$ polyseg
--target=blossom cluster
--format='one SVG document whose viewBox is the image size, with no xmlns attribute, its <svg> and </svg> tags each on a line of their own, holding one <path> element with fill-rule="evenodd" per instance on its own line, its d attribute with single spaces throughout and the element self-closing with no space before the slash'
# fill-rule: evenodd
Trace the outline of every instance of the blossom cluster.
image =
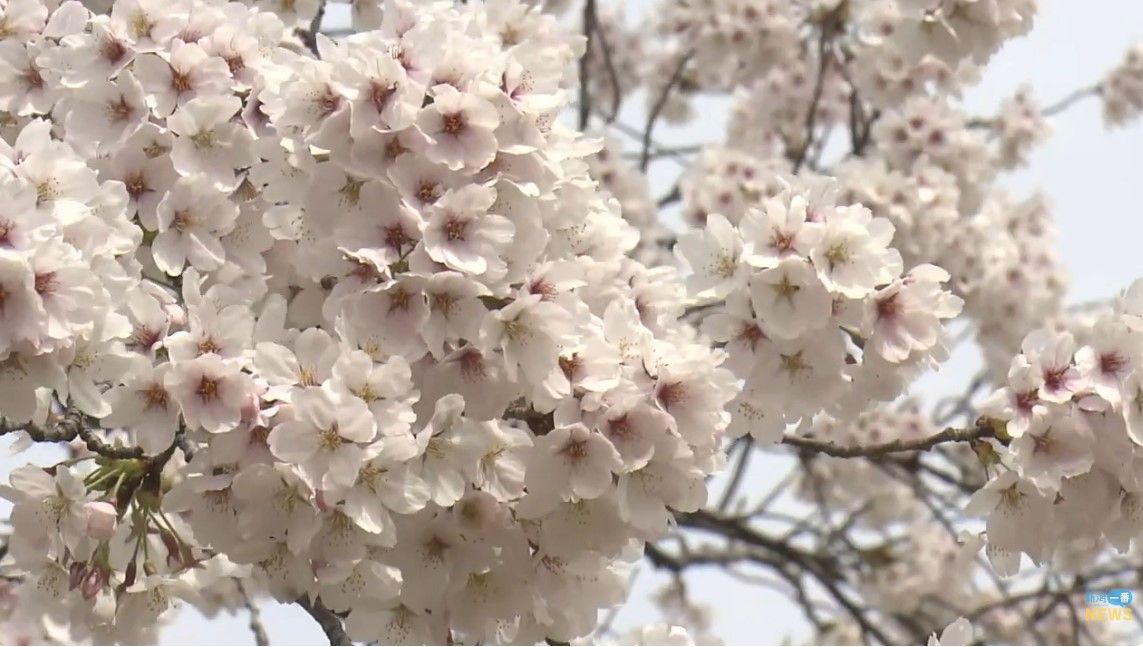
<svg viewBox="0 0 1143 647">
<path fill-rule="evenodd" d="M 1100 87 L 1103 103 L 1105 122 L 1111 125 L 1122 125 L 1143 115 L 1143 45 L 1136 45 L 1127 52 L 1121 63 L 1108 74 Z"/>
<path fill-rule="evenodd" d="M 888 107 L 868 133 L 869 155 L 843 158 L 824 171 L 837 178 L 839 200 L 863 205 L 893 225 L 892 246 L 898 249 L 907 266 L 934 264 L 950 272 L 950 286 L 965 302 L 965 313 L 976 322 L 977 338 L 992 368 L 1006 363 L 1027 331 L 1059 313 L 1067 280 L 1054 248 L 1054 230 L 1045 200 L 1035 197 L 1018 203 L 1002 191 L 988 187 L 999 171 L 1024 162 L 1029 149 L 1044 138 L 1047 124 L 1025 94 L 1018 94 L 1005 104 L 991 126 L 997 135 L 991 143 L 959 110 L 928 96 L 916 96 L 899 106 Z M 800 148 L 807 97 L 783 119 L 774 122 L 758 104 L 775 105 L 773 96 L 788 97 L 804 91 L 786 83 L 739 96 L 733 105 L 728 137 L 731 147 L 707 146 L 680 180 L 686 221 L 702 226 L 709 214 L 721 214 L 734 224 L 785 189 L 777 179 L 793 170 L 790 156 L 809 154 Z M 837 120 L 848 102 L 843 86 L 834 97 L 830 92 L 829 76 L 818 101 L 819 124 Z M 1018 288 L 1027 297 L 1015 302 L 1006 296 Z M 771 74 L 789 74 L 786 67 Z"/>
<path fill-rule="evenodd" d="M 1047 120 L 1025 89 L 1006 101 L 995 118 L 971 119 L 949 95 L 959 94 L 1003 42 L 1030 29 L 1036 3 L 1020 1 L 923 3 L 890 1 L 769 3 L 755 11 L 729 3 L 681 3 L 654 23 L 675 26 L 678 43 L 663 46 L 664 52 L 693 51 L 697 62 L 707 47 L 723 54 L 694 64 L 698 89 L 734 88 L 725 146 L 706 146 L 680 181 L 685 219 L 702 226 L 708 213 L 719 213 L 735 225 L 745 211 L 782 192 L 774 177 L 804 167 L 839 178 L 841 196 L 891 220 L 897 231 L 893 242 L 910 265 L 932 263 L 949 271 L 954 292 L 966 300 L 966 314 L 979 321 L 979 340 L 992 366 L 1005 363 L 1028 330 L 1058 313 L 1066 280 L 1052 249 L 1052 229 L 1038 218 L 1031 225 L 996 209 L 1011 209 L 1010 200 L 989 187 L 1001 171 L 1024 165 L 1030 150 L 1047 136 Z M 720 19 L 743 10 L 762 25 L 757 32 L 780 42 L 791 24 L 814 24 L 821 41 L 774 49 L 775 62 L 758 65 L 747 33 L 737 34 L 737 23 Z M 831 146 L 810 146 L 837 127 L 851 129 L 850 154 L 836 158 Z M 996 316 L 1013 305 L 992 287 L 1020 285 L 1033 296 L 1017 305 L 1025 311 Z M 1031 255 L 1040 271 L 1025 271 Z M 1004 232 L 999 221 L 1020 221 Z M 1026 203 L 1035 212 L 1045 205 L 1039 201 Z M 739 76 L 718 70 L 741 67 Z M 702 82 L 711 73 L 722 80 Z"/>
<path fill-rule="evenodd" d="M 785 158 L 762 157 L 728 146 L 705 146 L 679 179 L 683 216 L 687 226 L 700 228 L 706 225 L 708 214 L 718 214 L 734 225 L 741 220 L 748 208 L 756 208 L 763 199 L 775 197 L 787 188 L 780 178 L 790 175 L 791 165 Z"/>
<path fill-rule="evenodd" d="M 1069 564 L 1081 563 L 1109 545 L 1125 553 L 1143 530 L 1141 466 L 1143 437 L 1143 281 L 1137 281 L 1117 299 L 1114 307 L 1073 322 L 1064 329 L 1041 328 L 1029 334 L 1010 366 L 1005 384 L 980 405 L 981 411 L 1003 423 L 1003 437 L 1011 441 L 998 457 L 994 477 L 974 495 L 968 511 L 986 518 L 987 553 L 995 570 L 1002 575 L 1018 572 L 1023 554 L 1038 564 L 1054 561 Z"/>
<path fill-rule="evenodd" d="M 599 145 L 558 124 L 583 41 L 555 28 L 553 18 L 513 2 L 457 7 L 388 0 L 379 29 L 335 41 L 318 36 L 314 58 L 288 29 L 309 14 L 279 17 L 237 4 L 118 2 L 104 15 L 70 1 L 52 10 L 31 2 L 33 20 L 8 25 L 4 43 L 22 81 L 4 84 L 4 106 L 19 124 L 5 157 L 2 271 L 3 416 L 16 425 L 78 420 L 102 441 L 140 448 L 144 455 L 107 460 L 89 455 L 49 473 L 32 466 L 13 475 L 13 558 L 27 588 L 76 639 L 142 641 L 174 599 L 200 604 L 204 589 L 230 591 L 235 577 L 285 602 L 307 597 L 346 617 L 348 635 L 360 641 L 405 642 L 568 640 L 591 633 L 598 608 L 621 602 L 629 557 L 670 527 L 672 510 L 694 510 L 705 501 L 705 477 L 722 465 L 721 439 L 738 386 L 723 358 L 677 321 L 686 299 L 670 268 L 649 268 L 628 257 L 639 237 L 587 173 Z"/>
<path fill-rule="evenodd" d="M 657 218 L 657 210 L 650 197 L 647 178 L 623 157 L 622 146 L 613 139 L 605 138 L 601 149 L 588 158 L 589 172 L 599 183 L 600 189 L 608 193 L 618 201 L 620 212 L 625 220 L 640 232 L 639 244 L 633 252 L 634 257 L 650 265 L 669 260 L 670 231 Z"/>
<path fill-rule="evenodd" d="M 767 442 L 778 442 L 785 427 L 822 412 L 859 413 L 870 400 L 892 400 L 916 372 L 943 358 L 945 352 L 943 322 L 959 314 L 963 301 L 941 286 L 950 276 L 935 265 L 919 265 L 905 272 L 900 252 L 890 246 L 895 229 L 886 218 L 875 218 L 863 205 L 835 205 L 836 185 L 823 180 L 790 189 L 746 212 L 736 226 L 718 213 L 708 214 L 706 228 L 682 235 L 676 251 L 691 270 L 687 285 L 691 294 L 714 310 L 703 317 L 702 330 L 730 353 L 727 367 L 746 382 L 742 392 L 731 406 L 734 417 L 729 431 L 733 436 L 747 434 Z"/>
<path fill-rule="evenodd" d="M 129 255 L 142 239 L 142 232 L 129 222 L 126 212 L 129 195 L 123 184 L 102 179 L 69 144 L 53 139 L 49 122 L 37 120 L 24 127 L 12 143 L 0 149 L 0 195 L 4 196 L 0 210 L 0 370 L 0 405 L 6 418 L 19 423 L 46 414 L 46 398 L 36 397 L 53 391 L 91 415 L 107 415 L 109 406 L 96 384 L 132 369 L 132 358 L 124 345 L 131 332 L 130 320 L 114 306 L 125 301 L 138 268 Z"/>
</svg>

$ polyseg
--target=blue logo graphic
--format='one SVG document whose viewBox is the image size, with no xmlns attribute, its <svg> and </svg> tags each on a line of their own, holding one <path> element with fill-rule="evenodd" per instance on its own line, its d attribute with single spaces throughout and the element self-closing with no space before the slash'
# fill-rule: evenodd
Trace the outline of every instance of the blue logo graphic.
<svg viewBox="0 0 1143 647">
<path fill-rule="evenodd" d="M 1105 592 L 1087 592 L 1085 596 L 1085 602 L 1087 606 L 1106 606 L 1127 607 L 1131 605 L 1134 600 L 1134 595 L 1132 591 L 1128 589 L 1111 589 Z"/>
</svg>

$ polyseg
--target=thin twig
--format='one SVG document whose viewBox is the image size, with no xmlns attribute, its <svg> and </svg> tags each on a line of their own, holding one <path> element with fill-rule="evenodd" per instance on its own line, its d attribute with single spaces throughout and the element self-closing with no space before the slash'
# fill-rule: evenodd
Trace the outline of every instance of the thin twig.
<svg viewBox="0 0 1143 647">
<path fill-rule="evenodd" d="M 687 168 L 691 162 L 688 156 L 702 151 L 702 146 L 697 145 L 678 147 L 671 147 L 652 141 L 650 154 L 651 158 L 660 158 L 669 159 L 677 163 L 680 167 Z M 603 118 L 608 126 L 636 142 L 642 142 L 644 134 L 642 130 L 625 123 L 623 121 L 610 119 L 609 115 L 603 114 L 597 107 L 593 109 L 594 114 Z M 580 103 L 576 101 L 569 104 L 571 108 L 578 109 Z M 637 160 L 641 153 L 631 153 L 630 157 Z"/>
<path fill-rule="evenodd" d="M 640 159 L 640 170 L 645 172 L 649 164 L 653 132 L 655 125 L 663 110 L 675 85 L 680 81 L 685 68 L 693 56 L 693 52 L 689 52 L 681 57 L 674 71 L 663 88 L 659 96 L 653 105 L 645 128 L 642 137 L 642 145 Z"/>
<path fill-rule="evenodd" d="M 740 452 L 736 466 L 729 482 L 718 505 L 719 511 L 724 511 L 732 501 L 740 485 L 748 466 L 753 446 L 753 437 L 747 435 L 740 443 Z"/>
<path fill-rule="evenodd" d="M 594 35 L 596 30 L 595 25 L 596 14 L 595 9 L 595 0 L 585 0 L 583 15 L 583 34 L 586 40 L 584 53 L 579 62 L 579 103 L 578 126 L 580 131 L 586 130 L 592 109 L 592 99 L 589 86 L 590 76 L 590 58 Z"/>
<path fill-rule="evenodd" d="M 961 415 L 972 416 L 972 400 L 980 389 L 988 384 L 988 376 L 986 372 L 980 371 L 974 376 L 962 395 L 943 399 L 934 406 L 933 417 L 937 425 L 947 425 Z"/>
<path fill-rule="evenodd" d="M 1042 117 L 1050 117 L 1058 115 L 1087 97 L 1101 96 L 1103 89 L 1101 82 L 1093 85 L 1080 88 L 1071 92 L 1055 102 L 1044 107 L 1040 112 Z M 998 118 L 974 117 L 966 121 L 966 128 L 990 129 L 996 127 Z"/>
<path fill-rule="evenodd" d="M 606 123 L 611 124 L 618 118 L 622 100 L 622 89 L 614 63 L 610 47 L 600 26 L 593 1 L 591 8 L 593 17 L 592 30 L 596 37 L 601 51 L 612 89 L 611 112 L 606 119 Z"/>
<path fill-rule="evenodd" d="M 1041 111 L 1041 115 L 1045 117 L 1051 117 L 1062 112 L 1083 99 L 1090 96 L 1099 96 L 1102 92 L 1102 85 L 1098 83 L 1097 84 L 1076 90 L 1054 103 L 1046 107 Z"/>
<path fill-rule="evenodd" d="M 686 162 L 685 156 L 696 154 L 704 150 L 705 145 L 698 144 L 667 147 L 660 146 L 652 150 L 650 157 L 653 159 L 661 157 L 672 157 Z M 629 153 L 624 153 L 624 157 L 633 160 L 638 159 L 639 154 L 634 151 Z"/>
<path fill-rule="evenodd" d="M 596 627 L 594 634 L 597 638 L 603 638 L 613 633 L 613 625 L 616 618 L 624 605 L 618 604 L 611 607 L 607 612 L 603 619 Z M 634 567 L 628 577 L 627 590 L 631 590 L 640 572 L 640 568 Z"/>
<path fill-rule="evenodd" d="M 300 29 L 296 30 L 296 34 L 305 46 L 316 56 L 318 57 L 317 36 L 321 31 L 321 26 L 324 16 L 326 5 L 326 0 L 321 0 L 318 5 L 317 11 L 310 24 L 308 29 Z"/>
<path fill-rule="evenodd" d="M 657 200 L 656 204 L 659 209 L 661 209 L 682 199 L 681 187 L 677 182 L 669 192 Z"/>
<path fill-rule="evenodd" d="M 857 85 L 848 70 L 848 61 L 852 60 L 852 56 L 847 56 L 844 61 L 839 59 L 837 67 L 839 73 L 849 86 L 851 90 L 849 98 L 850 102 L 849 123 L 851 147 L 851 156 L 861 156 L 870 139 L 870 130 L 876 116 L 867 119 L 865 113 L 865 105 L 859 94 Z"/>
<path fill-rule="evenodd" d="M 681 526 L 692 527 L 716 532 L 730 539 L 736 539 L 750 545 L 765 549 L 798 566 L 828 592 L 831 598 L 841 606 L 859 626 L 863 633 L 873 637 L 884 644 L 891 642 L 887 635 L 872 621 L 858 604 L 843 592 L 835 578 L 840 577 L 841 573 L 833 559 L 827 554 L 806 552 L 794 546 L 767 536 L 736 520 L 720 516 L 703 510 L 692 513 L 680 513 L 677 518 Z M 687 565 L 676 560 L 677 572 Z"/>
<path fill-rule="evenodd" d="M 238 590 L 243 599 L 244 605 L 249 614 L 249 627 L 253 634 L 257 645 L 262 646 L 270 645 L 269 639 L 260 617 L 260 612 L 243 585 L 240 579 L 235 578 L 235 582 Z"/>
<path fill-rule="evenodd" d="M 805 162 L 811 145 L 812 144 L 819 104 L 823 93 L 826 74 L 828 70 L 829 60 L 826 55 L 829 38 L 829 32 L 823 28 L 818 44 L 819 67 L 809 107 L 806 114 L 803 141 L 793 158 L 792 172 L 796 175 Z"/>
<path fill-rule="evenodd" d="M 1115 568 L 1105 569 L 1101 572 L 1088 575 L 1085 580 L 1074 583 L 1072 587 L 1053 592 L 1057 594 L 1069 595 L 1088 590 L 1114 587 L 1120 584 L 1129 585 L 1138 579 L 1143 573 L 1143 569 L 1133 565 L 1128 564 Z M 1043 587 L 1036 590 L 1013 594 L 1009 596 L 983 604 L 972 610 L 960 614 L 971 622 L 993 610 L 1011 607 L 1027 601 L 1035 600 L 1053 593 L 1049 583 L 1045 582 Z"/>
<path fill-rule="evenodd" d="M 748 516 L 764 515 L 775 516 L 777 513 L 770 513 L 768 509 L 795 481 L 797 474 L 796 470 L 791 469 L 782 479 L 771 488 L 770 492 L 765 495 L 758 503 L 753 506 Z"/>
</svg>

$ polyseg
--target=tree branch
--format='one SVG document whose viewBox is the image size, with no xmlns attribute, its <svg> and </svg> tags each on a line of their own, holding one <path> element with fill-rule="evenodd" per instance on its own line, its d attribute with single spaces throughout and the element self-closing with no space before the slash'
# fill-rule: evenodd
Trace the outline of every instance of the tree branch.
<svg viewBox="0 0 1143 647">
<path fill-rule="evenodd" d="M 678 519 L 680 526 L 704 529 L 773 553 L 787 562 L 794 564 L 826 590 L 830 597 L 839 604 L 861 629 L 862 633 L 873 637 L 884 644 L 888 644 L 892 641 L 877 625 L 868 618 L 864 610 L 842 590 L 837 580 L 842 572 L 829 554 L 811 553 L 757 531 L 741 521 L 700 510 L 693 513 L 678 513 Z M 669 563 L 668 567 L 677 572 L 686 566 L 686 561 L 677 559 Z M 660 559 L 663 553 L 658 550 Z"/>
<path fill-rule="evenodd" d="M 1103 89 L 1101 82 L 1096 84 L 1077 89 L 1055 102 L 1044 107 L 1039 113 L 1044 117 L 1050 117 L 1058 115 L 1087 97 L 1101 96 Z M 997 118 L 976 117 L 966 121 L 966 128 L 995 128 Z"/>
<path fill-rule="evenodd" d="M 793 157 L 792 173 L 797 174 L 805 162 L 812 143 L 815 128 L 818 109 L 823 92 L 825 79 L 828 68 L 829 59 L 825 56 L 829 39 L 829 32 L 823 27 L 818 44 L 819 67 L 811 100 L 805 119 L 805 131 L 802 144 Z"/>
<path fill-rule="evenodd" d="M 136 459 L 143 458 L 145 454 L 141 447 L 122 447 L 110 445 L 95 435 L 93 427 L 81 427 L 78 431 L 79 438 L 83 440 L 88 450 L 92 452 L 109 458 L 124 459 Z"/>
<path fill-rule="evenodd" d="M 1047 117 L 1054 116 L 1064 111 L 1084 98 L 1091 96 L 1099 96 L 1102 92 L 1102 85 L 1098 83 L 1097 84 L 1076 90 L 1054 103 L 1044 108 L 1041 112 L 1042 116 Z"/>
<path fill-rule="evenodd" d="M 595 22 L 596 18 L 595 0 L 585 0 L 583 15 L 583 34 L 586 40 L 584 53 L 579 62 L 579 103 L 578 126 L 580 131 L 584 131 L 588 123 L 592 108 L 591 104 L 592 100 L 589 86 L 590 76 L 590 57 L 594 34 L 596 30 Z"/>
<path fill-rule="evenodd" d="M 235 578 L 235 582 L 238 590 L 243 599 L 244 605 L 249 614 L 249 626 L 254 636 L 257 645 L 262 646 L 266 646 L 270 645 L 269 639 L 260 617 L 260 612 L 256 606 L 239 578 Z"/>
<path fill-rule="evenodd" d="M 0 435 L 21 431 L 25 431 L 36 442 L 70 442 L 79 437 L 90 451 L 108 458 L 121 459 L 142 459 L 146 455 L 140 447 L 124 447 L 111 445 L 94 434 L 94 430 L 98 426 L 93 418 L 73 409 L 68 409 L 58 420 L 45 427 L 32 424 L 16 424 L 0 418 Z"/>
<path fill-rule="evenodd" d="M 683 71 L 693 56 L 693 52 L 688 52 L 680 58 L 674 71 L 663 88 L 651 111 L 642 136 L 642 145 L 640 157 L 640 170 L 645 172 L 649 164 L 653 132 L 655 125 L 663 110 L 673 88 L 681 80 Z"/>
<path fill-rule="evenodd" d="M 323 20 L 326 6 L 325 0 L 320 0 L 317 11 L 310 24 L 308 29 L 297 29 L 295 33 L 305 46 L 316 56 L 318 56 L 317 39 L 317 35 L 322 32 L 320 28 Z"/>
<path fill-rule="evenodd" d="M 703 145 L 691 145 L 672 147 L 661 144 L 652 140 L 649 157 L 653 159 L 660 158 L 672 160 L 685 169 L 691 163 L 687 156 L 696 154 L 703 149 Z M 602 113 L 597 107 L 593 107 L 594 114 L 603 118 L 606 124 L 623 135 L 637 142 L 641 142 L 644 135 L 642 130 L 616 119 L 611 119 L 609 115 Z M 640 152 L 624 153 L 624 157 L 636 160 L 642 156 Z M 578 110 L 578 101 L 569 105 Z"/>
<path fill-rule="evenodd" d="M 753 448 L 753 437 L 747 435 L 740 443 L 740 452 L 736 466 L 729 482 L 718 505 L 719 511 L 724 511 L 731 503 L 740 485 L 748 466 L 752 448 Z"/>
<path fill-rule="evenodd" d="M 592 29 L 598 41 L 612 89 L 611 114 L 606 119 L 607 124 L 613 123 L 618 117 L 622 99 L 622 90 L 609 45 L 599 25 L 598 17 L 593 1 L 591 8 L 592 16 Z"/>
<path fill-rule="evenodd" d="M 329 640 L 330 645 L 352 645 L 353 643 L 345 632 L 341 618 L 322 604 L 320 600 L 311 601 L 308 595 L 304 595 L 295 601 L 300 606 L 317 622 Z"/>
<path fill-rule="evenodd" d="M 976 426 L 970 429 L 947 428 L 926 438 L 911 441 L 897 440 L 866 446 L 843 446 L 831 441 L 825 441 L 789 434 L 783 436 L 782 443 L 812 451 L 843 458 L 880 456 L 893 453 L 913 451 L 925 451 L 939 444 L 950 442 L 966 442 L 997 437 L 996 431 L 990 422 L 983 418 Z"/>
</svg>

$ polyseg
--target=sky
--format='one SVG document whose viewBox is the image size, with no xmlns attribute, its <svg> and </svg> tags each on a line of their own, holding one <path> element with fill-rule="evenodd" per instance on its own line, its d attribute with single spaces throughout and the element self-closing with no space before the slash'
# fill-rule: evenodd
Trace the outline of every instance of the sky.
<svg viewBox="0 0 1143 647">
<path fill-rule="evenodd" d="M 1053 136 L 1032 154 L 1029 167 L 1002 180 L 1019 196 L 1039 190 L 1048 197 L 1058 228 L 1058 249 L 1071 277 L 1069 302 L 1076 303 L 1109 297 L 1143 274 L 1143 209 L 1139 187 L 1143 179 L 1143 123 L 1109 132 L 1103 128 L 1098 99 L 1088 98 L 1052 120 Z M 1031 35 L 1007 44 L 996 56 L 979 85 L 965 96 L 970 113 L 988 116 L 1020 83 L 1029 83 L 1041 106 L 1051 103 L 1079 88 L 1092 84 L 1119 62 L 1130 44 L 1143 41 L 1143 3 L 1136 0 L 1043 0 Z M 711 569 L 688 576 L 690 595 L 713 605 L 714 633 L 729 644 L 768 642 L 804 638 L 806 627 L 793 606 L 780 595 L 763 587 L 746 585 Z M 245 612 L 206 619 L 189 607 L 162 631 L 162 643 L 170 645 L 254 644 Z M 297 607 L 272 603 L 262 605 L 262 619 L 273 645 L 322 644 L 326 639 L 316 624 Z M 932 397 L 957 390 L 972 377 L 978 364 L 973 348 L 960 348 L 938 373 L 921 378 L 913 392 Z M 630 602 L 616 617 L 615 627 L 623 628 L 661 619 L 648 597 L 664 580 L 645 563 L 639 565 Z M 722 139 L 723 122 L 706 117 L 698 123 L 679 129 L 663 129 L 658 138 L 661 142 L 688 144 Z M 773 471 L 783 466 L 779 459 L 756 460 L 745 488 L 765 487 Z M 677 168 L 666 160 L 651 168 L 651 185 L 658 194 L 669 188 Z M 0 478 L 29 459 L 29 453 L 15 458 L 6 455 L 7 440 L 0 440 Z M 629 100 L 624 119 L 633 124 L 641 123 L 642 99 Z M 652 0 L 627 0 L 627 13 L 633 17 L 654 4 Z M 49 452 L 38 451 L 30 457 L 41 465 L 51 461 Z M 711 492 L 719 492 L 719 481 L 715 481 Z"/>
</svg>

